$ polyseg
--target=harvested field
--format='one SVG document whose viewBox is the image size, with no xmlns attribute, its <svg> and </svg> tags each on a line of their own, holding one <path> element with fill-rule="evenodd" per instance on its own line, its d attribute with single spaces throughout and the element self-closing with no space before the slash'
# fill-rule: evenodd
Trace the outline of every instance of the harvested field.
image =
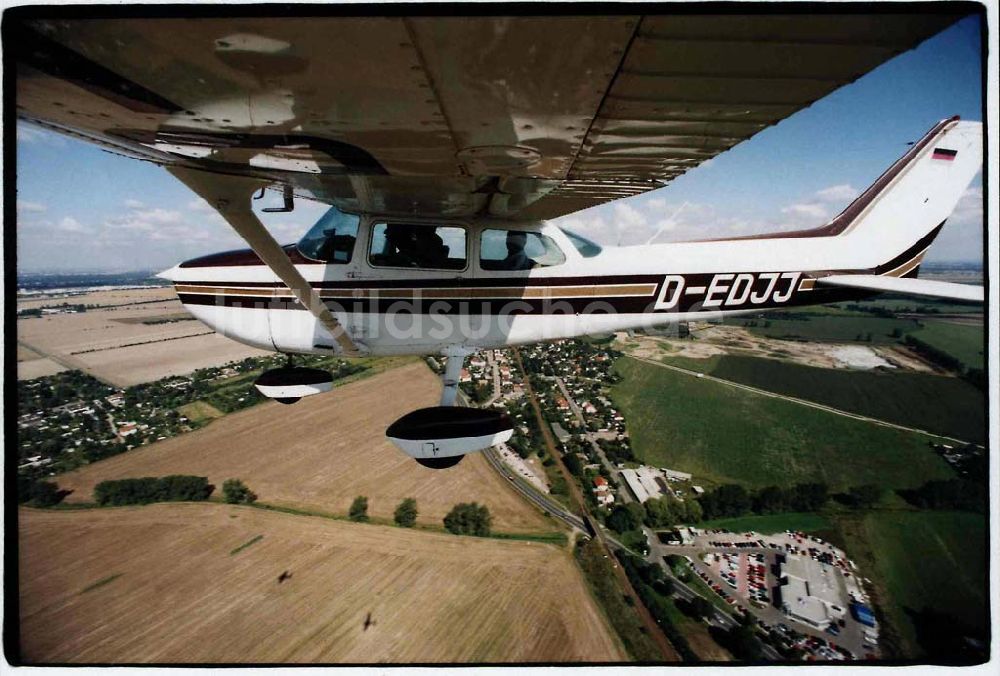
<svg viewBox="0 0 1000 676">
<path fill-rule="evenodd" d="M 45 358 L 22 361 L 18 361 L 17 366 L 17 376 L 18 380 L 29 380 L 55 374 L 69 369 L 66 367 L 50 359 Z"/>
<path fill-rule="evenodd" d="M 804 365 L 826 368 L 844 368 L 845 364 L 836 357 L 844 345 L 830 342 L 783 340 L 758 334 L 742 326 L 717 324 L 692 324 L 693 338 L 685 339 L 638 335 L 632 338 L 633 346 L 623 348 L 626 353 L 641 359 L 659 360 L 665 358 L 676 361 L 677 365 L 694 370 L 704 370 L 691 362 L 695 360 L 708 360 L 719 355 L 734 355 L 773 358 Z M 885 359 L 900 368 L 934 374 L 935 369 L 924 361 L 909 355 L 898 346 L 886 343 L 875 345 L 849 345 L 852 349 L 863 348 L 871 353 L 873 359 Z M 842 317 L 833 316 L 821 318 L 825 320 L 846 320 Z"/>
<path fill-rule="evenodd" d="M 19 513 L 21 642 L 23 657 L 30 662 L 251 662 L 326 663 L 532 661 L 617 661 L 623 658 L 569 553 L 552 545 L 472 538 L 274 513 L 246 507 L 190 503 L 76 511 L 23 510 Z"/>
<path fill-rule="evenodd" d="M 19 378 L 26 379 L 70 368 L 79 369 L 115 386 L 124 387 L 173 375 L 187 374 L 196 369 L 267 353 L 211 333 L 209 328 L 196 321 L 174 321 L 188 316 L 171 289 L 156 289 L 99 292 L 70 298 L 64 302 L 110 306 L 80 313 L 47 315 L 39 318 L 21 318 L 17 324 L 18 340 L 22 348 L 63 367 L 38 363 L 19 371 Z M 17 305 L 50 305 L 63 299 L 25 301 Z"/>
<path fill-rule="evenodd" d="M 478 453 L 471 455 L 454 468 L 440 471 L 424 468 L 392 446 L 383 433 L 393 420 L 414 409 L 437 404 L 441 383 L 423 363 L 414 363 L 305 399 L 290 407 L 270 402 L 219 419 L 204 428 L 93 464 L 57 478 L 60 487 L 74 490 L 69 501 L 90 501 L 95 483 L 106 479 L 177 474 L 204 475 L 219 487 L 226 478 L 241 477 L 267 503 L 305 510 L 345 515 L 354 496 L 365 495 L 369 500 L 369 515 L 389 520 L 402 498 L 416 497 L 419 511 L 418 523 L 441 525 L 442 518 L 456 503 L 476 501 L 489 507 L 495 530 L 513 532 L 555 531 L 555 525 L 518 496 Z"/>
<path fill-rule="evenodd" d="M 211 333 L 184 338 L 77 355 L 76 359 L 86 366 L 86 370 L 105 380 L 122 387 L 153 381 L 168 376 L 186 374 L 200 368 L 215 366 L 249 357 L 264 356 L 271 353 L 244 345 L 218 334 Z M 194 325 L 189 327 L 203 331 L 208 330 L 200 323 L 184 322 L 173 326 Z"/>
<path fill-rule="evenodd" d="M 17 362 L 36 360 L 44 357 L 40 354 L 22 345 L 17 344 Z"/>
<path fill-rule="evenodd" d="M 165 301 L 176 301 L 176 294 L 171 286 L 163 286 L 138 289 L 127 289 L 96 291 L 88 293 L 71 295 L 63 294 L 54 294 L 41 297 L 35 296 L 21 298 L 17 300 L 17 310 L 56 306 L 64 303 L 102 306 L 132 304 L 158 300 Z"/>
</svg>

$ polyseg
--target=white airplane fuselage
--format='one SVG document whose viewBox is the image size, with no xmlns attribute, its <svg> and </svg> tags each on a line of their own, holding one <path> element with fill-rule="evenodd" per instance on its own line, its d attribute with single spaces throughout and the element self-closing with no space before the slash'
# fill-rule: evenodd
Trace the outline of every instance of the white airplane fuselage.
<svg viewBox="0 0 1000 676">
<path fill-rule="evenodd" d="M 870 292 L 824 286 L 818 280 L 830 275 L 861 274 L 913 278 L 925 253 L 981 164 L 981 124 L 946 119 L 937 125 L 832 222 L 818 229 L 737 239 L 589 249 L 551 223 L 364 215 L 357 218 L 354 241 L 341 252 L 342 263 L 309 259 L 297 246 L 285 247 L 289 257 L 362 351 L 371 355 L 430 354 L 452 349 L 485 349 L 592 334 L 866 297 Z M 184 263 L 162 274 L 173 281 L 180 299 L 194 316 L 222 334 L 255 347 L 289 353 L 338 354 L 337 341 L 250 250 L 212 255 Z M 395 265 L 378 256 L 376 240 L 394 223 L 407 228 L 445 228 L 464 237 L 449 244 L 449 270 Z M 531 269 L 500 269 L 481 260 L 487 234 L 497 231 L 539 233 L 559 250 L 546 266 L 533 261 Z"/>
</svg>

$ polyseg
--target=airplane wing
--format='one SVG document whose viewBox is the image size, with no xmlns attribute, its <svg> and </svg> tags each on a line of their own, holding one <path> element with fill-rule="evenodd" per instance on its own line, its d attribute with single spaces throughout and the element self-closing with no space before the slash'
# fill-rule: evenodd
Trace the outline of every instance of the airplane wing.
<svg viewBox="0 0 1000 676">
<path fill-rule="evenodd" d="M 3 24 L 5 60 L 16 63 L 16 116 L 102 146 L 109 151 L 173 167 L 243 176 L 351 211 L 531 219 L 550 218 L 656 188 L 850 82 L 962 18 L 933 8 L 872 14 L 816 13 L 729 15 L 682 12 L 655 16 L 381 17 L 323 17 L 321 6 L 282 7 L 283 16 L 262 16 L 268 7 L 189 8 L 198 18 L 179 18 L 140 8 L 86 8 L 86 12 L 26 7 L 6 10 Z"/>
<path fill-rule="evenodd" d="M 832 275 L 815 279 L 816 284 L 918 296 L 923 296 L 975 303 L 984 303 L 984 287 L 915 278 L 856 274 L 858 275 Z"/>
</svg>

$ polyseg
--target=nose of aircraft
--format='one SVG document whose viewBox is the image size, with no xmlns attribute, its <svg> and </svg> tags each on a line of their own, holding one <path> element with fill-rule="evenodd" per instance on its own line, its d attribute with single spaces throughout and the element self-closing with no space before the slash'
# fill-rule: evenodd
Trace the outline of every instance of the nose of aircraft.
<svg viewBox="0 0 1000 676">
<path fill-rule="evenodd" d="M 171 282 L 176 281 L 177 272 L 182 264 L 179 264 L 158 273 L 154 275 L 155 277 L 167 280 Z"/>
</svg>

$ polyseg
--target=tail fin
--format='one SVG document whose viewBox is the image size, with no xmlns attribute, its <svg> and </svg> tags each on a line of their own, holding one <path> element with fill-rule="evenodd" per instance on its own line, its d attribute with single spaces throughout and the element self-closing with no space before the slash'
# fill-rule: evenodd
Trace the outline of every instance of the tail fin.
<svg viewBox="0 0 1000 676">
<path fill-rule="evenodd" d="M 938 123 L 871 186 L 825 228 L 837 231 L 824 234 L 849 237 L 851 248 L 859 252 L 866 261 L 861 266 L 877 274 L 896 276 L 914 275 L 924 254 L 955 207 L 982 164 L 982 123 L 962 121 L 952 118 Z"/>
</svg>

